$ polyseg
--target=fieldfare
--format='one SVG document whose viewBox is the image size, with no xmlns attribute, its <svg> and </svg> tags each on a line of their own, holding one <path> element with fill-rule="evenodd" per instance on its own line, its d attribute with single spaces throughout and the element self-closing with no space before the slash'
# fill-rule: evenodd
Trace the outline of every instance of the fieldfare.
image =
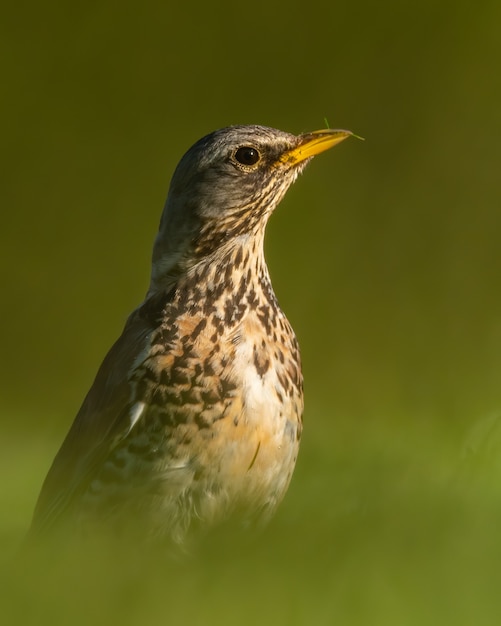
<svg viewBox="0 0 501 626">
<path fill-rule="evenodd" d="M 330 148 L 351 135 L 350 131 L 325 129 L 297 136 L 262 126 L 235 126 L 218 130 L 198 141 L 183 157 L 174 173 L 153 252 L 151 283 L 144 302 L 129 316 L 122 334 L 106 356 L 72 426 L 47 475 L 34 512 L 32 532 L 36 534 L 63 521 L 77 528 L 118 528 L 138 522 L 148 535 L 167 536 L 180 544 L 193 526 L 209 527 L 234 516 L 244 523 L 268 520 L 285 494 L 295 465 L 302 428 L 303 388 L 299 349 L 296 337 L 274 294 L 264 256 L 263 245 L 266 222 L 286 192 L 313 156 Z"/>
</svg>

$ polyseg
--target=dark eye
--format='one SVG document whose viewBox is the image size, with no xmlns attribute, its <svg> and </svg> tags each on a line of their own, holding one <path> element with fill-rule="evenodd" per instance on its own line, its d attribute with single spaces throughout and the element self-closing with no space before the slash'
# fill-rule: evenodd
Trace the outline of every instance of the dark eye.
<svg viewBox="0 0 501 626">
<path fill-rule="evenodd" d="M 259 161 L 260 157 L 260 153 L 254 148 L 249 146 L 245 146 L 240 148 L 236 151 L 234 156 L 236 160 L 241 164 L 246 166 L 250 166 L 254 165 Z"/>
</svg>

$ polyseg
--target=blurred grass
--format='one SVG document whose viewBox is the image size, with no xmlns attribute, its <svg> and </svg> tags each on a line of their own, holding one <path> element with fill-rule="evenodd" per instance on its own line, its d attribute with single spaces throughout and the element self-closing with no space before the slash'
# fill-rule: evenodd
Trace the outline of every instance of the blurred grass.
<svg viewBox="0 0 501 626">
<path fill-rule="evenodd" d="M 472 438 L 473 458 L 487 461 L 487 467 L 467 459 L 445 433 L 430 424 L 405 429 L 367 424 L 361 429 L 354 424 L 339 431 L 334 426 L 316 438 L 307 435 L 300 461 L 289 493 L 277 517 L 261 536 L 244 538 L 226 534 L 214 536 L 188 559 L 172 558 L 161 550 L 100 543 L 69 549 L 53 542 L 32 553 L 18 555 L 16 546 L 35 494 L 33 467 L 42 466 L 47 450 L 39 441 L 9 441 L 9 448 L 16 451 L 16 479 L 2 496 L 4 561 L 0 582 L 2 590 L 2 613 L 13 623 L 81 624 L 100 623 L 265 624 L 480 624 L 494 623 L 501 605 L 497 589 L 501 548 L 498 536 L 501 514 L 499 499 L 501 465 L 481 452 L 484 433 Z M 12 459 L 2 456 L 2 475 L 11 474 Z M 487 420 L 487 431 L 500 427 L 497 421 Z"/>
</svg>

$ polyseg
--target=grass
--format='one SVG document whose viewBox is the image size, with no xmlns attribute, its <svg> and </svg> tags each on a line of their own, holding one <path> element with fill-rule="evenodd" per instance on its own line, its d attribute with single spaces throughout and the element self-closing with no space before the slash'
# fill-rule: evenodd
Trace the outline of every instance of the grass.
<svg viewBox="0 0 501 626">
<path fill-rule="evenodd" d="M 448 624 L 496 624 L 501 606 L 498 577 L 501 549 L 499 538 L 501 523 L 501 464 L 496 462 L 496 420 L 489 422 L 474 435 L 466 458 L 462 458 L 456 438 L 429 423 L 398 425 L 391 423 L 358 424 L 340 420 L 337 426 L 307 434 L 293 484 L 275 520 L 261 536 L 237 537 L 226 532 L 214 535 L 187 560 L 169 556 L 161 550 L 130 550 L 124 546 L 100 543 L 64 550 L 61 544 L 51 543 L 36 553 L 21 556 L 17 551 L 41 478 L 54 447 L 53 441 L 4 440 L 0 467 L 3 476 L 1 538 L 5 557 L 1 575 L 2 613 L 10 624 L 211 624 L 314 625 L 343 624 L 397 625 Z"/>
</svg>

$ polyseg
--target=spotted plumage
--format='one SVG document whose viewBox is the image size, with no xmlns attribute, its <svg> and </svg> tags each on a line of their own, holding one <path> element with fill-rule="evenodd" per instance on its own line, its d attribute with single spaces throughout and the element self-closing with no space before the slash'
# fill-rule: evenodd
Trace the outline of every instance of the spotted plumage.
<svg viewBox="0 0 501 626">
<path fill-rule="evenodd" d="M 268 519 L 284 495 L 294 470 L 302 428 L 303 386 L 298 342 L 276 299 L 264 258 L 263 241 L 267 219 L 311 157 L 349 136 L 349 132 L 328 130 L 296 136 L 260 126 L 236 126 L 217 131 L 199 141 L 186 153 L 175 171 L 154 248 L 151 284 L 143 304 L 130 315 L 123 332 L 106 357 L 87 396 L 47 476 L 35 510 L 32 532 L 38 532 L 62 522 L 80 530 L 98 527 L 116 529 L 138 522 L 148 535 L 168 536 L 180 543 L 193 526 L 210 527 L 232 516 L 245 522 Z"/>
</svg>

